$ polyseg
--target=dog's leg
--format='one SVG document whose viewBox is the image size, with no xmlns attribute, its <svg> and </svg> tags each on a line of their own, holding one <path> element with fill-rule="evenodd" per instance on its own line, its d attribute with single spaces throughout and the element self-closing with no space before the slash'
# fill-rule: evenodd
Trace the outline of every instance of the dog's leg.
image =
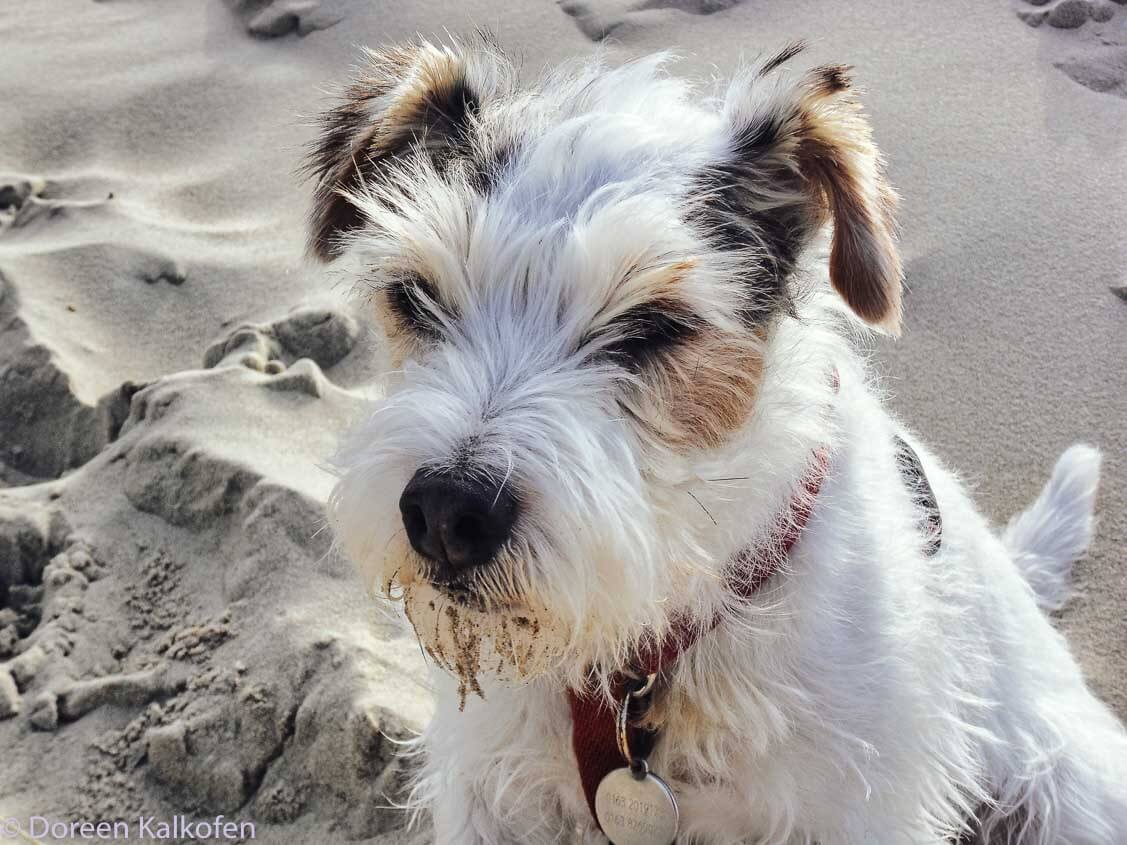
<svg viewBox="0 0 1127 845">
<path fill-rule="evenodd" d="M 455 680 L 443 674 L 434 675 L 438 707 L 422 741 L 426 752 L 415 791 L 416 802 L 432 807 L 437 845 L 535 845 L 575 841 L 574 832 L 566 830 L 557 790 L 571 780 L 578 781 L 570 748 L 569 716 L 565 697 L 556 689 L 532 683 L 519 688 L 485 685 L 484 698 L 471 693 L 463 702 Z"/>
<path fill-rule="evenodd" d="M 441 785 L 429 790 L 433 796 L 430 800 L 435 834 L 434 845 L 520 845 L 556 841 L 555 830 L 548 836 L 551 812 L 524 813 L 503 795 L 495 795 L 496 785 L 489 776 L 476 778 L 461 768 L 462 760 L 433 760 L 427 767 L 444 771 Z M 448 774 L 457 769 L 461 773 L 452 779 Z M 430 774 L 433 780 L 439 780 L 437 774 Z M 519 788 L 514 785 L 511 791 L 520 792 Z"/>
<path fill-rule="evenodd" d="M 467 784 L 465 788 L 447 788 L 433 801 L 433 815 L 435 834 L 435 845 L 511 845 L 515 845 L 516 839 L 506 834 L 489 811 L 481 797 L 474 794 L 471 786 Z"/>
</svg>

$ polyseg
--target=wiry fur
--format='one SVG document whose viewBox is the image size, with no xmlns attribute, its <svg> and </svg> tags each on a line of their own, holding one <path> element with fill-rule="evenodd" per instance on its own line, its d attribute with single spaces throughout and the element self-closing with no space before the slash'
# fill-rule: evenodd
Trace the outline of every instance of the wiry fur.
<svg viewBox="0 0 1127 845">
<path fill-rule="evenodd" d="M 396 364 L 384 397 L 342 450 L 332 512 L 339 539 L 374 588 L 410 587 L 428 579 L 428 565 L 406 542 L 395 503 L 419 467 L 455 469 L 511 486 L 521 504 L 515 531 L 495 560 L 470 575 L 476 634 L 488 636 L 516 612 L 536 615 L 549 659 L 516 685 L 473 663 L 473 685 L 437 672 L 438 710 L 424 737 L 415 804 L 432 808 L 439 843 L 597 842 L 571 749 L 565 686 L 605 682 L 646 636 L 660 635 L 679 612 L 702 621 L 723 617 L 663 677 L 649 720 L 662 731 L 652 762 L 679 795 L 683 843 L 991 843 L 1097 845 L 1127 841 L 1127 737 L 1110 713 L 1090 694 L 1065 644 L 1039 607 L 1062 602 L 1068 564 L 1087 547 L 1099 458 L 1082 446 L 1065 454 L 1043 496 L 999 538 L 953 475 L 882 408 L 856 344 L 862 320 L 892 332 L 898 327 L 900 267 L 893 242 L 892 197 L 844 68 L 826 67 L 795 77 L 779 68 L 797 47 L 756 63 L 712 100 L 666 73 L 661 55 L 615 67 L 577 62 L 524 89 L 495 48 L 479 43 L 447 49 L 421 44 L 372 53 L 371 64 L 331 115 L 310 166 L 318 180 L 312 247 L 322 258 L 347 253 L 391 337 Z M 734 600 L 723 579 L 725 563 L 741 549 L 760 546 L 799 488 L 815 449 L 833 456 L 811 518 L 780 573 L 752 601 Z M 913 440 L 943 513 L 942 550 L 930 558 L 895 458 L 896 435 Z"/>
</svg>

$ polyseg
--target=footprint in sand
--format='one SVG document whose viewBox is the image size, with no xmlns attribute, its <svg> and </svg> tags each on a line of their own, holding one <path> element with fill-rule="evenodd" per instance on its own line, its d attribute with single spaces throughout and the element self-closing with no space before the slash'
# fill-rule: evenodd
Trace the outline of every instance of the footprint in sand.
<svg viewBox="0 0 1127 845">
<path fill-rule="evenodd" d="M 0 719 L 12 718 L 24 710 L 23 695 L 56 656 L 68 654 L 73 647 L 76 623 L 85 613 L 84 593 L 90 584 L 102 577 L 104 571 L 85 544 L 71 533 L 70 525 L 60 511 L 22 503 L 0 504 Z M 34 709 L 29 715 L 34 726 L 37 718 Z"/>
<path fill-rule="evenodd" d="M 173 260 L 158 257 L 155 267 L 142 269 L 140 275 L 143 280 L 150 285 L 162 282 L 176 286 L 182 285 L 187 279 L 187 272 L 180 263 Z"/>
<path fill-rule="evenodd" d="M 1041 27 L 1045 24 L 1044 36 L 1052 64 L 1078 83 L 1094 91 L 1127 97 L 1127 8 L 1116 8 L 1127 6 L 1127 0 L 1023 0 L 1015 14 L 1030 27 Z M 1069 30 L 1068 34 L 1051 30 Z"/>
<path fill-rule="evenodd" d="M 593 0 L 557 0 L 562 11 L 572 17 L 580 31 L 593 41 L 601 41 L 632 20 L 638 12 L 669 9 L 695 15 L 708 15 L 727 10 L 739 4 L 743 0 Z"/>
<path fill-rule="evenodd" d="M 277 38 L 293 34 L 303 37 L 313 32 L 329 28 L 342 20 L 342 16 L 325 9 L 320 0 L 234 0 L 232 4 L 235 12 L 245 23 L 246 31 L 251 35 L 262 38 Z"/>
<path fill-rule="evenodd" d="M 272 375 L 279 375 L 304 358 L 324 369 L 328 369 L 343 360 L 357 343 L 361 329 L 354 319 L 345 313 L 328 308 L 302 307 L 294 310 L 287 316 L 270 324 L 242 324 L 209 346 L 204 355 L 204 368 L 214 367 L 223 362 L 235 362 Z"/>
<path fill-rule="evenodd" d="M 23 177 L 1 176 L 0 181 L 0 229 L 12 225 L 29 199 L 41 194 L 46 186 L 46 180 L 36 177 Z"/>
<path fill-rule="evenodd" d="M 1018 17 L 1031 26 L 1036 27 L 1046 22 L 1051 26 L 1060 29 L 1072 29 L 1080 27 L 1090 20 L 1098 22 L 1106 22 L 1114 16 L 1114 8 L 1103 0 L 1061 0 L 1050 6 L 1046 0 L 1025 0 L 1028 4 L 1039 8 L 1032 10 L 1018 10 Z"/>
<path fill-rule="evenodd" d="M 93 199 L 77 199 L 61 195 L 64 187 L 40 177 L 8 174 L 0 174 L 0 231 L 9 228 L 21 228 L 37 220 L 52 220 L 72 214 L 77 210 L 100 207 L 114 198 L 112 193 Z"/>
<path fill-rule="evenodd" d="M 50 559 L 62 549 L 69 528 L 61 514 L 43 509 L 20 509 L 7 505 L 0 505 L 0 662 L 15 653 L 17 643 L 33 631 L 41 616 L 40 600 L 45 569 Z"/>
</svg>

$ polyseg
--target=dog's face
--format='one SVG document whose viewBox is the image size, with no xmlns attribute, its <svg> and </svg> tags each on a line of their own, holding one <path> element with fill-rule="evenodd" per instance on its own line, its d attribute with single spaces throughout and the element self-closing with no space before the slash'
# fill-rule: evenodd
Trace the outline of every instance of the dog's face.
<svg viewBox="0 0 1127 845">
<path fill-rule="evenodd" d="M 716 528 L 691 496 L 700 466 L 732 443 L 753 419 L 771 331 L 802 293 L 793 271 L 813 238 L 832 216 L 831 282 L 856 313 L 870 323 L 894 330 L 898 320 L 900 268 L 891 237 L 892 197 L 842 68 L 819 68 L 798 79 L 783 78 L 777 67 L 797 51 L 791 48 L 749 70 L 714 105 L 696 104 L 688 86 L 663 75 L 658 58 L 611 69 L 588 65 L 551 75 L 535 89 L 517 89 L 510 65 L 486 44 L 455 51 L 419 44 L 369 53 L 367 66 L 326 121 L 310 167 L 318 179 L 310 249 L 326 261 L 351 252 L 389 340 L 395 365 L 384 399 L 348 442 L 331 508 L 339 537 L 371 585 L 403 591 L 408 614 L 432 656 L 472 686 L 482 671 L 529 677 L 554 667 L 580 672 L 593 663 L 616 666 L 646 631 L 660 630 L 692 596 L 697 578 L 716 578 L 722 560 L 707 535 Z"/>
</svg>

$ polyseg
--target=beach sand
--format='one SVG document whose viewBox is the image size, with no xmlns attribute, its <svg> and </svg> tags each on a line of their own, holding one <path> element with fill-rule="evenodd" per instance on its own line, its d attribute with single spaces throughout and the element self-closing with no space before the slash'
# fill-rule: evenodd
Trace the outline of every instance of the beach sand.
<svg viewBox="0 0 1127 845">
<path fill-rule="evenodd" d="M 7 0 L 0 16 L 0 448 L 0 817 L 72 819 L 218 814 L 256 823 L 255 842 L 403 842 L 403 813 L 386 807 L 399 794 L 405 765 L 397 750 L 427 719 L 431 706 L 420 649 L 362 589 L 350 566 L 332 554 L 323 515 L 333 444 L 373 393 L 383 357 L 367 316 L 340 281 L 301 256 L 309 188 L 295 175 L 314 120 L 365 45 L 488 28 L 531 76 L 544 65 L 601 48 L 616 57 L 676 48 L 681 72 L 701 77 L 728 75 L 740 60 L 795 38 L 810 40 L 808 60 L 852 63 L 899 192 L 908 288 L 904 337 L 879 343 L 873 355 L 894 409 L 970 483 L 999 526 L 1036 495 L 1058 453 L 1077 440 L 1105 450 L 1098 540 L 1076 571 L 1077 595 L 1059 620 L 1099 695 L 1127 715 L 1127 101 L 1127 6 L 1101 0 L 903 3 L 878 0 L 836 6 L 813 0 L 553 0 L 390 3 L 356 0 Z"/>
</svg>

